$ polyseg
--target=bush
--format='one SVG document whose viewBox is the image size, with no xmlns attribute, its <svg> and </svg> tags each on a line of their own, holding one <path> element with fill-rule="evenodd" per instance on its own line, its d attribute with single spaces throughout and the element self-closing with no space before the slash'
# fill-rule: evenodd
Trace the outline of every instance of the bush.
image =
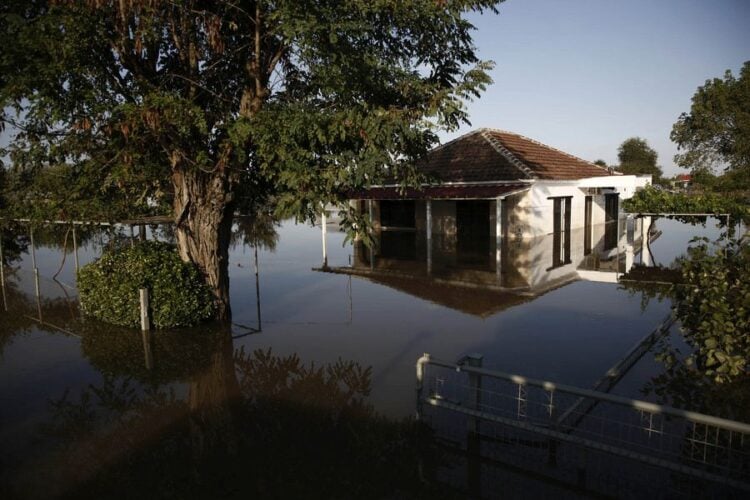
<svg viewBox="0 0 750 500">
<path fill-rule="evenodd" d="M 77 280 L 82 314 L 116 325 L 134 327 L 140 326 L 139 288 L 149 289 L 153 325 L 158 328 L 165 328 L 192 325 L 212 317 L 214 312 L 212 295 L 195 266 L 181 261 L 174 245 L 158 242 L 145 242 L 130 246 L 123 246 L 107 251 L 97 260 L 80 269 Z"/>
</svg>

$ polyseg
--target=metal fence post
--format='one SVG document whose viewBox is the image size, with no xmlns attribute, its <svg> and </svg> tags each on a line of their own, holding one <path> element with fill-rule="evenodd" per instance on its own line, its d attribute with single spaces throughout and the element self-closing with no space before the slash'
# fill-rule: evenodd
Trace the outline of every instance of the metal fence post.
<svg viewBox="0 0 750 500">
<path fill-rule="evenodd" d="M 419 358 L 416 364 L 416 377 L 417 381 L 416 388 L 416 420 L 422 420 L 422 395 L 424 383 L 425 366 L 430 360 L 430 356 L 428 353 L 424 353 L 422 357 Z"/>
<path fill-rule="evenodd" d="M 481 497 L 481 451 L 480 428 L 480 419 L 477 417 L 469 417 L 467 424 L 467 452 L 468 456 L 467 473 L 467 483 L 470 493 L 477 498 Z M 481 395 L 482 388 L 481 379 L 481 375 L 474 373 L 469 373 L 469 384 L 468 407 L 473 410 L 481 411 L 482 400 Z M 482 368 L 483 356 L 479 354 L 469 354 L 464 359 L 466 364 L 471 367 Z"/>
</svg>

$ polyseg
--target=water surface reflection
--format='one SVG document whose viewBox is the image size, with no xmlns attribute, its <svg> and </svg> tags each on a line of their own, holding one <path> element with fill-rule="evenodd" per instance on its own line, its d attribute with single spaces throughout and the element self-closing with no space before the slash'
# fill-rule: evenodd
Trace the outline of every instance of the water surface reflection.
<svg viewBox="0 0 750 500">
<path fill-rule="evenodd" d="M 36 257 L 40 273 L 38 300 L 25 235 L 18 235 L 17 259 L 6 267 L 6 311 L 0 311 L 0 435 L 2 471 L 0 496 L 11 497 L 18 492 L 102 496 L 123 487 L 123 495 L 217 496 L 249 493 L 261 496 L 309 496 L 311 484 L 326 497 L 416 496 L 436 493 L 429 483 L 431 467 L 408 419 L 414 412 L 414 361 L 424 352 L 454 360 L 470 352 L 483 353 L 486 367 L 589 387 L 670 310 L 668 302 L 652 302 L 642 309 L 640 297 L 618 287 L 617 279 L 632 262 L 671 262 L 696 234 L 714 235 L 716 231 L 659 220 L 662 235 L 651 244 L 653 257 L 642 252 L 637 231 L 619 228 L 614 248 L 608 248 L 603 234 L 586 244 L 585 234 L 515 243 L 510 237 L 498 250 L 493 238 L 445 239 L 436 236 L 428 269 L 426 246 L 417 232 L 387 235 L 372 255 L 360 245 L 342 245 L 344 234 L 329 231 L 329 263 L 347 274 L 320 273 L 320 229 L 286 222 L 238 233 L 229 256 L 235 326 L 220 328 L 156 332 L 149 337 L 80 319 L 76 303 L 73 250 L 58 233 L 48 243 L 38 232 Z M 97 232 L 77 243 L 80 265 L 93 260 L 110 239 L 130 235 Z M 639 389 L 655 373 L 647 372 L 632 387 Z M 428 449 L 427 458 L 440 456 Z"/>
</svg>

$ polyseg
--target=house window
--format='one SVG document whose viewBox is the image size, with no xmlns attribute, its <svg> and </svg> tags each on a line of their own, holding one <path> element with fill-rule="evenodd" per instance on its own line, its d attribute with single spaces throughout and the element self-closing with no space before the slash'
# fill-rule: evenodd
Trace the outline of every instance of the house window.
<svg viewBox="0 0 750 500">
<path fill-rule="evenodd" d="M 605 195 L 605 225 L 604 246 L 604 250 L 609 250 L 617 246 L 618 236 L 619 200 L 619 194 L 615 193 Z"/>
<path fill-rule="evenodd" d="M 380 202 L 380 223 L 382 227 L 401 228 L 415 228 L 415 202 L 412 200 L 384 200 Z"/>
<path fill-rule="evenodd" d="M 554 197 L 553 199 L 553 258 L 552 267 L 558 267 L 570 263 L 570 238 L 572 197 Z"/>
</svg>

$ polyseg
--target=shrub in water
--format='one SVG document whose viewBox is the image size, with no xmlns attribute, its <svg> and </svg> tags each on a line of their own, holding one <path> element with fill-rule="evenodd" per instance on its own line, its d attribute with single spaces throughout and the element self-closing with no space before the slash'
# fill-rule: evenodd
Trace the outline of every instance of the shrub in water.
<svg viewBox="0 0 750 500">
<path fill-rule="evenodd" d="M 97 260 L 80 269 L 77 280 L 82 314 L 116 325 L 138 327 L 140 323 L 139 288 L 149 289 L 153 326 L 163 328 L 191 325 L 212 317 L 214 312 L 212 295 L 195 266 L 182 261 L 173 245 L 159 242 L 144 242 L 131 246 L 124 246 L 107 251 Z"/>
</svg>

